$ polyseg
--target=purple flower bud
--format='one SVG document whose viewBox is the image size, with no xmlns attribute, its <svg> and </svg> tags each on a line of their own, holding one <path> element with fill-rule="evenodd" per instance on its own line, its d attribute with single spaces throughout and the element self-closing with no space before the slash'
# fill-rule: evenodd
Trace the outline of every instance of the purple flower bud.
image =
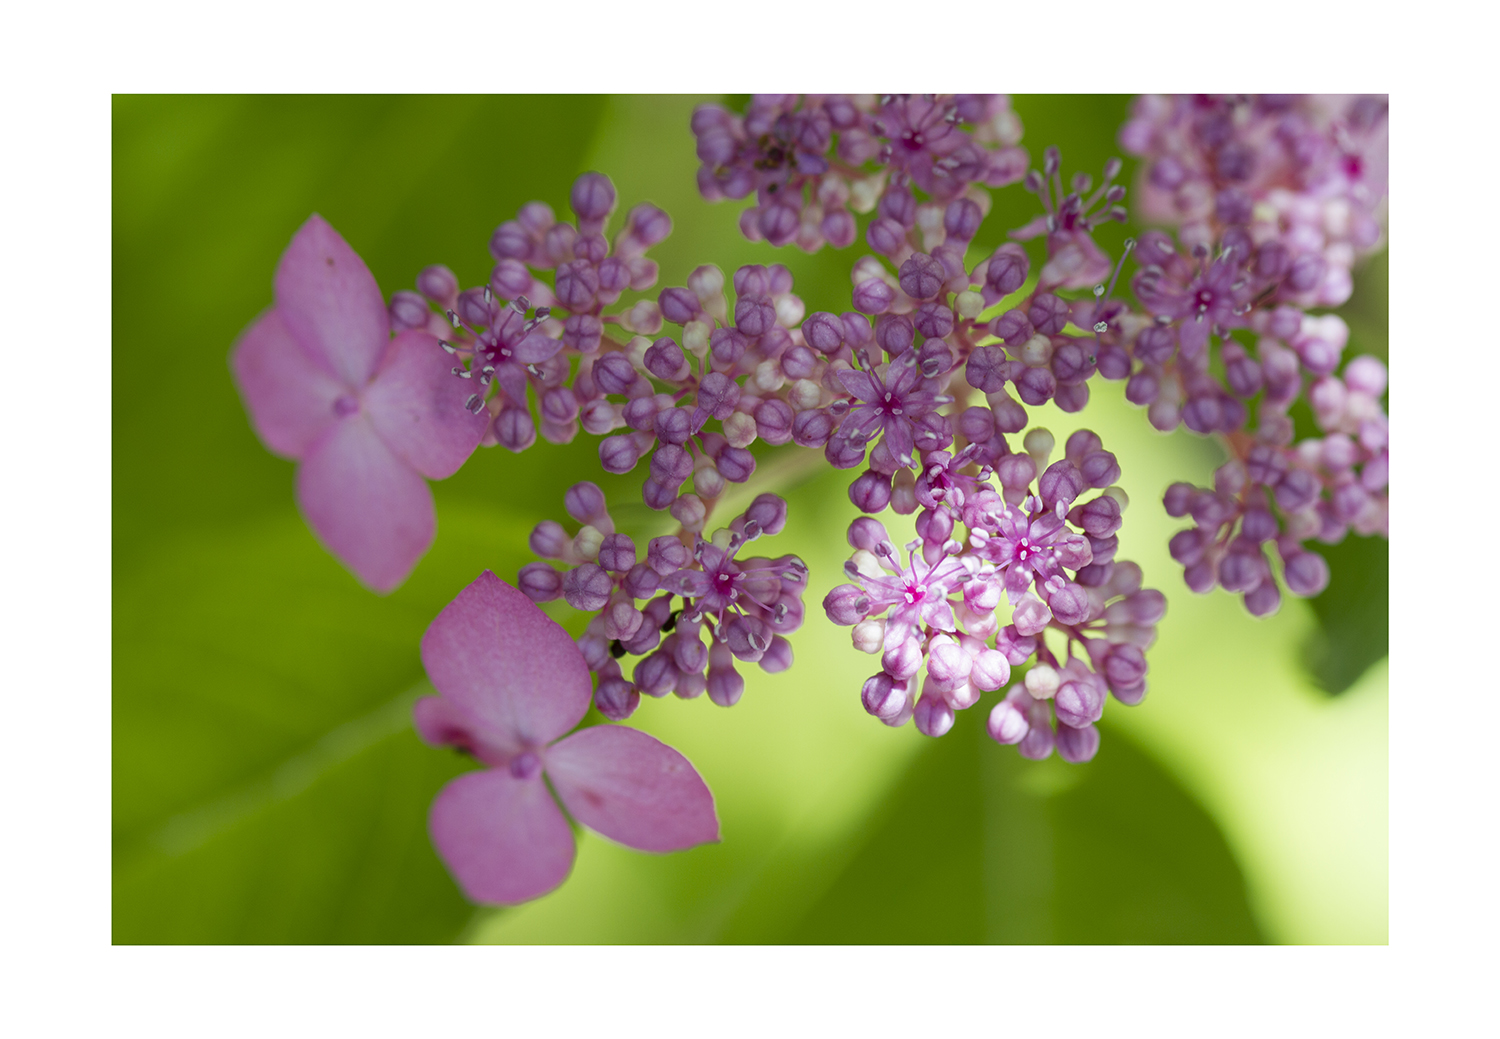
<svg viewBox="0 0 1500 1039">
<path fill-rule="evenodd" d="M 664 444 L 681 445 L 687 442 L 692 434 L 692 409 L 680 407 L 667 409 L 656 413 L 653 418 L 652 431 Z"/>
<path fill-rule="evenodd" d="M 654 395 L 632 399 L 622 409 L 622 417 L 628 427 L 638 431 L 649 431 L 654 432 L 655 418 L 658 412 L 658 404 Z"/>
<path fill-rule="evenodd" d="M 1092 536 L 1102 538 L 1110 536 L 1120 529 L 1122 522 L 1122 515 L 1118 501 L 1108 495 L 1102 495 L 1084 504 L 1076 507 L 1068 514 L 1069 521 Z"/>
<path fill-rule="evenodd" d="M 1330 577 L 1328 565 L 1322 556 L 1314 552 L 1299 551 L 1284 556 L 1284 574 L 1287 586 L 1292 593 L 1304 597 L 1316 596 L 1326 589 Z"/>
<path fill-rule="evenodd" d="M 1176 340 L 1171 325 L 1152 325 L 1142 330 L 1137 337 L 1134 350 L 1136 358 L 1151 364 L 1161 365 L 1170 360 L 1176 349 Z"/>
<path fill-rule="evenodd" d="M 660 482 L 676 488 L 693 473 L 693 457 L 681 446 L 670 444 L 664 444 L 657 449 L 651 460 L 651 476 Z"/>
<path fill-rule="evenodd" d="M 1015 380 L 1017 391 L 1023 402 L 1032 406 L 1040 406 L 1052 399 L 1057 394 L 1057 380 L 1048 368 L 1026 368 Z"/>
<path fill-rule="evenodd" d="M 545 602 L 557 599 L 562 593 L 562 575 L 546 562 L 534 562 L 523 567 L 518 574 L 518 588 L 534 602 Z"/>
<path fill-rule="evenodd" d="M 698 408 L 715 418 L 722 419 L 728 418 L 733 413 L 741 392 L 739 386 L 728 376 L 720 372 L 711 372 L 703 378 L 699 387 L 697 398 Z"/>
<path fill-rule="evenodd" d="M 631 236 L 641 249 L 648 249 L 666 239 L 670 234 L 672 227 L 671 218 L 667 213 L 651 203 L 643 202 L 633 206 L 625 222 Z"/>
<path fill-rule="evenodd" d="M 641 451 L 632 435 L 618 435 L 601 441 L 599 447 L 600 464 L 607 472 L 621 474 L 631 471 L 639 459 Z"/>
<path fill-rule="evenodd" d="M 660 577 L 647 563 L 638 563 L 629 570 L 622 584 L 622 589 L 634 599 L 644 599 L 653 595 L 658 589 L 660 585 Z"/>
<path fill-rule="evenodd" d="M 847 438 L 840 436 L 832 436 L 824 446 L 825 459 L 835 468 L 846 469 L 857 467 L 865 462 L 865 445 L 850 442 Z"/>
<path fill-rule="evenodd" d="M 1176 532 L 1169 541 L 1169 552 L 1173 559 L 1185 566 L 1191 566 L 1201 560 L 1211 538 L 1200 528 L 1190 528 Z"/>
<path fill-rule="evenodd" d="M 585 563 L 562 576 L 562 593 L 567 602 L 576 609 L 588 612 L 598 611 L 606 605 L 613 590 L 613 582 L 607 573 L 599 566 L 593 563 Z"/>
<path fill-rule="evenodd" d="M 1065 726 L 1080 728 L 1098 721 L 1102 716 L 1105 698 L 1105 691 L 1096 676 L 1089 674 L 1088 678 L 1065 681 L 1058 689 L 1054 699 L 1054 708 L 1058 721 Z"/>
<path fill-rule="evenodd" d="M 1279 525 L 1273 514 L 1269 510 L 1258 507 L 1251 507 L 1245 511 L 1242 521 L 1242 535 L 1251 542 L 1258 544 L 1276 537 L 1279 533 Z"/>
<path fill-rule="evenodd" d="M 930 255 L 923 253 L 915 253 L 900 266 L 899 281 L 903 291 L 914 300 L 925 300 L 934 299 L 942 290 L 947 274 L 941 262 Z"/>
<path fill-rule="evenodd" d="M 1159 622 L 1166 612 L 1166 600 L 1164 595 L 1156 589 L 1141 589 L 1129 595 L 1122 601 L 1127 609 L 1130 622 L 1138 626 L 1149 627 Z"/>
<path fill-rule="evenodd" d="M 520 453 L 534 444 L 536 437 L 535 424 L 528 410 L 521 407 L 506 407 L 493 420 L 492 431 L 498 443 L 513 452 Z"/>
<path fill-rule="evenodd" d="M 826 212 L 818 230 L 834 249 L 843 249 L 853 244 L 857 236 L 857 224 L 852 214 L 843 209 L 833 209 Z"/>
<path fill-rule="evenodd" d="M 744 513 L 744 517 L 747 523 L 754 522 L 765 535 L 773 536 L 781 532 L 785 527 L 787 515 L 787 503 L 777 495 L 768 492 L 758 495 Z"/>
<path fill-rule="evenodd" d="M 589 172 L 580 176 L 573 185 L 570 194 L 570 207 L 580 220 L 593 221 L 601 221 L 608 217 L 615 207 L 617 197 L 614 187 L 609 178 L 602 174 L 594 172 Z"/>
<path fill-rule="evenodd" d="M 849 496 L 852 503 L 864 513 L 878 513 L 884 510 L 889 504 L 892 491 L 891 477 L 871 470 L 867 470 L 850 485 Z"/>
<path fill-rule="evenodd" d="M 605 536 L 599 550 L 597 563 L 607 571 L 623 574 L 629 571 L 636 565 L 637 553 L 633 541 L 628 535 L 621 533 L 613 533 Z"/>
<path fill-rule="evenodd" d="M 691 370 L 684 353 L 674 340 L 669 337 L 660 337 L 645 351 L 643 362 L 648 371 L 657 378 L 667 382 L 678 382 L 687 378 Z"/>
<path fill-rule="evenodd" d="M 872 606 L 869 596 L 858 586 L 851 584 L 844 584 L 836 587 L 828 593 L 823 601 L 823 606 L 830 621 L 841 626 L 851 626 L 865 619 Z"/>
<path fill-rule="evenodd" d="M 774 674 L 790 669 L 794 661 L 793 651 L 790 642 L 781 635 L 773 635 L 770 646 L 763 654 L 758 662 L 763 671 Z"/>
<path fill-rule="evenodd" d="M 602 324 L 596 316 L 585 314 L 571 315 L 564 323 L 563 342 L 565 346 L 571 347 L 581 353 L 590 354 L 597 352 L 602 338 Z"/>
<path fill-rule="evenodd" d="M 600 287 L 599 275 L 595 268 L 585 260 L 576 260 L 562 264 L 558 267 L 554 281 L 554 293 L 562 306 L 571 311 L 586 311 L 592 307 Z"/>
<path fill-rule="evenodd" d="M 996 703 L 987 720 L 987 730 L 991 738 L 1004 745 L 1012 745 L 1020 742 L 1028 733 L 1030 726 L 1025 714 L 1009 698 Z"/>
<path fill-rule="evenodd" d="M 1037 475 L 1034 460 L 1028 455 L 1019 453 L 1003 456 L 995 465 L 997 475 L 1003 487 L 1009 490 L 1026 490 Z"/>
<path fill-rule="evenodd" d="M 1054 374 L 1059 383 L 1072 384 L 1084 381 L 1091 377 L 1096 371 L 1094 361 L 1079 343 L 1072 341 L 1065 341 L 1055 349 L 1050 362 Z"/>
<path fill-rule="evenodd" d="M 604 717 L 612 721 L 623 721 L 633 714 L 639 704 L 639 694 L 633 685 L 619 677 L 601 678 L 594 692 L 594 703 Z"/>
<path fill-rule="evenodd" d="M 687 549 L 677 537 L 668 535 L 654 538 L 648 543 L 647 564 L 659 575 L 664 577 L 688 565 L 690 554 Z"/>
<path fill-rule="evenodd" d="M 879 672 L 865 681 L 861 691 L 861 700 L 865 710 L 870 714 L 883 720 L 893 718 L 905 708 L 909 701 L 909 682 L 895 680 L 886 672 Z"/>
<path fill-rule="evenodd" d="M 669 287 L 662 290 L 658 298 L 658 304 L 665 321 L 681 326 L 687 324 L 698 317 L 702 312 L 698 297 L 692 290 L 682 287 Z"/>
<path fill-rule="evenodd" d="M 882 668 L 896 679 L 909 679 L 916 675 L 923 662 L 923 655 L 920 641 L 915 638 L 909 638 L 887 647 L 882 657 Z"/>
<path fill-rule="evenodd" d="M 968 680 L 970 673 L 972 661 L 967 652 L 948 636 L 939 636 L 933 639 L 929 647 L 928 664 L 928 674 L 933 681 L 943 687 L 950 689 Z"/>
<path fill-rule="evenodd" d="M 800 216 L 798 210 L 788 205 L 776 204 L 763 207 L 759 215 L 759 229 L 764 237 L 771 245 L 779 247 L 787 244 L 795 238 L 800 226 Z"/>
<path fill-rule="evenodd" d="M 1088 620 L 1091 608 L 1090 601 L 1087 593 L 1083 587 L 1070 581 L 1064 581 L 1061 588 L 1051 592 L 1047 599 L 1048 605 L 1055 619 L 1060 623 L 1072 625 L 1082 624 Z"/>
<path fill-rule="evenodd" d="M 1147 674 L 1148 665 L 1143 652 L 1138 646 L 1128 643 L 1113 645 L 1106 655 L 1104 663 L 1104 673 L 1110 687 L 1126 687 L 1135 685 Z"/>
<path fill-rule="evenodd" d="M 754 457 L 748 450 L 742 448 L 728 447 L 720 452 L 716 460 L 716 468 L 725 480 L 736 483 L 743 483 L 754 473 L 756 463 Z"/>
<path fill-rule="evenodd" d="M 837 352 L 844 343 L 844 326 L 841 320 L 834 315 L 826 312 L 816 312 L 806 317 L 801 326 L 802 334 L 808 346 L 824 355 L 831 355 Z"/>
<path fill-rule="evenodd" d="M 531 253 L 532 241 L 526 230 L 515 221 L 507 221 L 496 228 L 490 239 L 489 248 L 492 255 L 497 261 L 509 258 L 525 259 Z"/>
<path fill-rule="evenodd" d="M 1293 260 L 1284 282 L 1293 293 L 1306 293 L 1315 289 L 1322 283 L 1326 270 L 1326 262 L 1320 253 L 1305 253 Z"/>
<path fill-rule="evenodd" d="M 641 693 L 659 698 L 672 691 L 679 677 L 678 670 L 669 654 L 658 650 L 637 663 L 632 676 L 635 685 Z"/>
<path fill-rule="evenodd" d="M 1059 727 L 1055 735 L 1056 745 L 1059 756 L 1068 763 L 1079 764 L 1088 762 L 1096 755 L 1100 742 L 1100 734 L 1092 724 L 1076 728 L 1064 725 Z"/>
<path fill-rule="evenodd" d="M 1013 625 L 1019 634 L 1029 636 L 1037 635 L 1046 628 L 1052 619 L 1052 614 L 1046 604 L 1028 592 L 1017 605 L 1013 613 Z"/>
<path fill-rule="evenodd" d="M 1035 330 L 1024 312 L 1018 309 L 1012 309 L 995 318 L 990 327 L 991 333 L 1011 346 L 1018 347 L 1023 344 L 1035 334 Z"/>
<path fill-rule="evenodd" d="M 1207 594 L 1216 586 L 1217 578 L 1217 571 L 1210 559 L 1201 559 L 1186 567 L 1184 573 L 1184 581 L 1190 590 L 1197 594 Z"/>
<path fill-rule="evenodd" d="M 388 310 L 391 325 L 394 330 L 415 329 L 425 328 L 431 312 L 425 300 L 416 293 L 408 291 L 398 291 L 392 294 Z"/>
<path fill-rule="evenodd" d="M 603 355 L 596 360 L 592 369 L 592 376 L 596 386 L 600 392 L 609 395 L 626 395 L 638 376 L 629 360 L 623 353 L 612 352 Z"/>
<path fill-rule="evenodd" d="M 867 314 L 884 314 L 895 300 L 895 290 L 879 278 L 869 278 L 856 286 L 853 292 L 852 301 L 856 309 Z"/>
<path fill-rule="evenodd" d="M 1315 474 L 1302 469 L 1291 469 L 1276 486 L 1275 497 L 1278 506 L 1285 512 L 1299 512 L 1315 502 L 1321 492 L 1321 484 Z"/>
<path fill-rule="evenodd" d="M 834 422 L 827 412 L 821 409 L 810 409 L 796 414 L 793 421 L 792 430 L 792 441 L 801 447 L 818 448 L 823 447 L 828 441 L 834 427 Z"/>
<path fill-rule="evenodd" d="M 945 232 L 949 238 L 965 243 L 969 242 L 977 233 L 983 219 L 983 214 L 978 204 L 968 198 L 960 198 L 950 203 L 945 211 L 944 218 Z"/>
<path fill-rule="evenodd" d="M 970 355 L 966 364 L 965 377 L 970 385 L 984 393 L 993 393 L 1002 389 L 1009 376 L 1010 364 L 1000 349 L 990 346 L 982 346 L 975 349 Z"/>
<path fill-rule="evenodd" d="M 1050 465 L 1037 482 L 1037 487 L 1045 505 L 1050 509 L 1058 500 L 1068 505 L 1079 496 L 1089 485 L 1079 469 L 1065 459 Z"/>
<path fill-rule="evenodd" d="M 974 659 L 969 672 L 969 682 L 976 688 L 983 691 L 993 691 L 1002 687 L 1010 679 L 1011 665 L 1004 653 L 998 650 L 985 648 Z"/>
<path fill-rule="evenodd" d="M 1193 485 L 1185 482 L 1176 482 L 1169 486 L 1164 496 L 1164 507 L 1168 515 L 1175 518 L 1184 516 L 1191 510 L 1192 502 L 1199 490 Z"/>
<path fill-rule="evenodd" d="M 1268 576 L 1258 585 L 1244 594 L 1244 603 L 1248 612 L 1257 617 L 1267 616 L 1276 612 L 1280 604 L 1280 591 L 1274 579 Z"/>
<path fill-rule="evenodd" d="M 707 683 L 707 689 L 710 700 L 721 707 L 729 707 L 738 702 L 744 692 L 744 680 L 734 668 L 733 656 L 722 643 L 716 643 L 711 651 Z"/>
<path fill-rule="evenodd" d="M 924 694 L 915 705 L 913 712 L 913 719 L 918 730 L 925 735 L 933 737 L 940 737 L 950 730 L 956 718 L 951 707 L 939 696 Z"/>
<path fill-rule="evenodd" d="M 736 328 L 744 335 L 753 338 L 765 335 L 776 324 L 776 314 L 774 305 L 768 296 L 754 294 L 740 297 L 735 305 L 734 316 Z"/>
<path fill-rule="evenodd" d="M 875 342 L 893 358 L 911 349 L 914 339 L 914 329 L 911 320 L 903 315 L 882 315 L 877 321 L 874 334 Z"/>
<path fill-rule="evenodd" d="M 1107 451 L 1099 450 L 1086 454 L 1078 464 L 1079 471 L 1089 486 L 1101 489 L 1116 483 L 1122 474 L 1115 455 Z"/>
<path fill-rule="evenodd" d="M 986 267 L 986 285 L 1000 296 L 1008 295 L 1021 287 L 1024 283 L 1029 272 L 1029 259 L 1022 247 L 1014 243 L 1006 243 L 998 248 L 988 261 Z"/>
<path fill-rule="evenodd" d="M 1060 334 L 1069 320 L 1069 310 L 1067 302 L 1050 293 L 1040 293 L 1035 297 L 1028 311 L 1028 317 L 1037 332 L 1046 335 Z"/>
<path fill-rule="evenodd" d="M 782 352 L 780 360 L 781 371 L 789 379 L 794 380 L 812 377 L 818 363 L 817 354 L 807 346 L 793 344 Z"/>
</svg>

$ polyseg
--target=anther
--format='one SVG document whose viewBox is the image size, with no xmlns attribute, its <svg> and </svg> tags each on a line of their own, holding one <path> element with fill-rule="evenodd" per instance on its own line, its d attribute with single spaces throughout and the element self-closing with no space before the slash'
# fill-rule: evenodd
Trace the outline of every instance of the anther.
<svg viewBox="0 0 1500 1039">
<path fill-rule="evenodd" d="M 446 352 L 451 355 L 456 355 L 457 350 L 450 342 L 443 340 L 439 340 L 439 344 L 443 349 Z"/>
</svg>

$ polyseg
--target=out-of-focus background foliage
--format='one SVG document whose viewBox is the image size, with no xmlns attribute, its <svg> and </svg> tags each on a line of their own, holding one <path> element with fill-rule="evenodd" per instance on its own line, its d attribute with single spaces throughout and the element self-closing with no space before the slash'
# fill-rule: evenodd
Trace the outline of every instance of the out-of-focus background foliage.
<svg viewBox="0 0 1500 1039">
<path fill-rule="evenodd" d="M 670 856 L 641 855 L 584 833 L 573 875 L 558 892 L 523 907 L 495 910 L 467 904 L 434 856 L 424 830 L 428 803 L 468 762 L 417 741 L 408 708 L 425 689 L 418 638 L 436 612 L 486 566 L 509 580 L 528 559 L 524 536 L 540 518 L 560 517 L 563 488 L 591 476 L 622 502 L 636 499 L 641 473 L 600 480 L 593 437 L 516 455 L 488 448 L 436 490 L 438 540 L 406 585 L 385 599 L 365 591 L 315 543 L 294 509 L 291 463 L 269 456 L 250 430 L 225 364 L 234 338 L 271 300 L 271 272 L 294 230 L 317 210 L 363 255 L 386 294 L 409 286 L 424 263 L 447 262 L 468 286 L 488 278 L 487 236 L 527 200 L 544 199 L 563 215 L 572 178 L 590 168 L 613 176 L 624 208 L 650 198 L 673 214 L 674 235 L 654 252 L 670 285 L 700 263 L 786 262 L 809 309 L 847 309 L 852 251 L 810 256 L 742 241 L 733 204 L 707 205 L 696 196 L 690 98 L 569 98 L 116 97 L 114 104 L 113 693 L 113 935 L 115 942 L 1385 942 L 1387 933 L 1386 544 L 1358 538 L 1327 550 L 1336 576 L 1324 596 L 1257 622 L 1228 595 L 1191 596 L 1165 549 L 1175 527 L 1158 503 L 1171 480 L 1210 481 L 1216 448 L 1184 433 L 1161 436 L 1105 382 L 1082 417 L 1035 409 L 1060 440 L 1084 419 L 1120 457 L 1131 502 L 1121 547 L 1170 598 L 1143 706 L 1108 705 L 1101 753 L 1089 766 L 1025 762 L 983 733 L 991 694 L 939 741 L 883 726 L 860 710 L 858 685 L 874 667 L 816 608 L 846 557 L 847 475 L 808 465 L 798 448 L 762 454 L 756 485 L 787 496 L 793 521 L 767 548 L 800 553 L 814 570 L 794 670 L 775 677 L 751 670 L 741 704 L 646 700 L 631 722 L 682 749 L 718 797 L 724 843 Z M 1111 154 L 1128 97 L 1015 97 L 1031 152 L 1060 144 L 1067 170 L 1097 171 Z M 1357 272 L 1351 352 L 1387 353 L 1384 257 Z M 1002 190 L 975 248 L 990 248 L 1031 215 L 1034 201 L 1017 186 Z M 615 510 L 627 530 L 651 537 L 662 521 L 639 505 Z M 1102 238 L 1116 254 L 1127 227 Z"/>
</svg>

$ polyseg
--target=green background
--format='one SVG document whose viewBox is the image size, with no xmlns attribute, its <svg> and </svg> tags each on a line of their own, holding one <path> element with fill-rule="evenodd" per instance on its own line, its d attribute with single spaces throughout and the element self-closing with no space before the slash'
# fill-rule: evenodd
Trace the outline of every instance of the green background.
<svg viewBox="0 0 1500 1039">
<path fill-rule="evenodd" d="M 882 726 L 859 708 L 858 685 L 874 668 L 816 608 L 846 556 L 847 479 L 796 448 L 763 453 L 754 488 L 785 493 L 793 521 L 767 548 L 800 553 L 814 570 L 793 670 L 773 677 L 751 667 L 741 704 L 646 700 L 631 721 L 681 749 L 717 795 L 724 842 L 665 857 L 631 852 L 585 832 L 572 876 L 554 895 L 499 911 L 466 903 L 430 849 L 424 818 L 433 795 L 467 763 L 415 738 L 408 707 L 425 689 L 417 643 L 430 618 L 485 567 L 508 579 L 529 559 L 524 536 L 539 519 L 562 516 L 561 493 L 576 478 L 595 478 L 620 503 L 636 497 L 642 474 L 600 479 L 593 437 L 522 454 L 485 449 L 436 491 L 440 533 L 408 583 L 387 598 L 365 592 L 310 536 L 292 504 L 293 464 L 268 455 L 251 432 L 225 363 L 233 339 L 271 300 L 271 274 L 293 231 L 316 210 L 364 257 L 387 296 L 431 262 L 447 262 L 467 286 L 488 277 L 488 234 L 527 200 L 543 198 L 562 215 L 571 179 L 587 168 L 613 176 L 624 208 L 650 198 L 673 214 L 674 234 L 655 251 L 665 284 L 681 284 L 693 265 L 786 262 L 809 309 L 847 309 L 852 251 L 811 255 L 743 242 L 735 230 L 738 204 L 705 205 L 696 195 L 689 113 L 699 98 L 493 97 L 489 98 L 116 97 L 113 106 L 113 935 L 115 942 L 1386 942 L 1386 543 L 1356 538 L 1328 551 L 1336 572 L 1328 593 L 1257 622 L 1228 595 L 1191 596 L 1164 546 L 1177 524 L 1162 513 L 1159 494 L 1175 478 L 1208 483 L 1218 449 L 1186 434 L 1157 435 L 1114 385 L 1098 382 L 1085 419 L 1120 457 L 1132 499 L 1121 547 L 1170 598 L 1144 705 L 1107 708 L 1101 753 L 1089 766 L 1025 762 L 984 735 L 990 695 L 939 741 Z M 1030 151 L 1059 143 L 1067 170 L 1100 170 L 1129 99 L 1016 97 Z M 1352 350 L 1386 354 L 1384 257 L 1357 271 Z M 1031 216 L 1035 201 L 1017 186 L 1000 191 L 976 247 L 992 246 Z M 615 517 L 641 537 L 661 532 L 660 516 L 622 504 Z M 1032 411 L 1061 438 L 1080 423 L 1050 407 Z M 1102 241 L 1114 253 L 1128 228 L 1113 227 Z"/>
</svg>

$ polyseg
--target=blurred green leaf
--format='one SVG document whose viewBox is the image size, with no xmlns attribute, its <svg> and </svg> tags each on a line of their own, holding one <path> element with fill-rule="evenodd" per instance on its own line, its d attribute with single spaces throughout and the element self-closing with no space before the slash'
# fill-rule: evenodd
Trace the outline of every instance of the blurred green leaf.
<svg viewBox="0 0 1500 1039">
<path fill-rule="evenodd" d="M 881 942 L 898 943 L 1242 943 L 1262 941 L 1247 904 L 1243 878 L 1222 836 L 1204 811 L 1121 732 L 1106 730 L 1098 756 L 1087 766 L 1072 766 L 1055 757 L 1033 764 L 988 739 L 982 710 L 962 712 L 951 733 L 926 745 L 861 836 L 862 847 L 796 929 L 783 940 L 810 943 Z"/>
</svg>

